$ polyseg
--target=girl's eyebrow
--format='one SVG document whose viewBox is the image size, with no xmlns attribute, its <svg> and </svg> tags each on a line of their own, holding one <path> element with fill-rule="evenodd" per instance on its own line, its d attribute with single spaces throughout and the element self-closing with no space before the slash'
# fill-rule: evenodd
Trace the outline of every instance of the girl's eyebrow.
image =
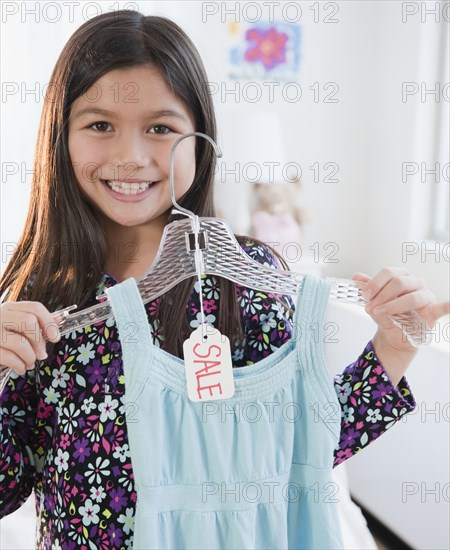
<svg viewBox="0 0 450 550">
<path fill-rule="evenodd" d="M 114 112 L 108 111 L 108 110 L 96 107 L 87 107 L 82 109 L 74 114 L 72 118 L 76 119 L 88 114 L 94 114 L 111 118 L 118 116 Z M 171 117 L 179 118 L 181 120 L 187 123 L 189 122 L 185 116 L 179 112 L 169 109 L 163 109 L 165 110 L 154 111 L 146 113 L 146 118 L 148 119 L 152 118 Z"/>
</svg>

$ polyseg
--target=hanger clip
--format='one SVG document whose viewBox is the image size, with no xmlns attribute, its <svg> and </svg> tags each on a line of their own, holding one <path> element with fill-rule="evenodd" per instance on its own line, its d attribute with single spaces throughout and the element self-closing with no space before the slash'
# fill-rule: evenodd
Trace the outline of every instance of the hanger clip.
<svg viewBox="0 0 450 550">
<path fill-rule="evenodd" d="M 186 241 L 186 246 L 188 251 L 196 251 L 195 233 L 185 233 Z M 198 234 L 198 246 L 200 250 L 205 250 L 208 248 L 207 243 L 207 232 L 202 230 Z"/>
</svg>

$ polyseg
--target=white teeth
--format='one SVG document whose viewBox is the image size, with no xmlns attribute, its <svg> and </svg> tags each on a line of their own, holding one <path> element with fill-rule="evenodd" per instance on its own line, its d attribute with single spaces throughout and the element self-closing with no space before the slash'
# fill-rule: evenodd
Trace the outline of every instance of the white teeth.
<svg viewBox="0 0 450 550">
<path fill-rule="evenodd" d="M 137 194 L 142 192 L 148 189 L 153 182 L 144 182 L 136 183 L 138 182 L 131 183 L 114 180 L 107 180 L 106 182 L 110 188 L 119 193 L 128 195 L 129 194 Z"/>
</svg>

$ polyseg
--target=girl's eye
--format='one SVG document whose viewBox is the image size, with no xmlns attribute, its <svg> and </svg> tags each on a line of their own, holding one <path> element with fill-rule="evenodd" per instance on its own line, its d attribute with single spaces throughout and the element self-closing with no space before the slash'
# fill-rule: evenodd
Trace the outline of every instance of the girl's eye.
<svg viewBox="0 0 450 550">
<path fill-rule="evenodd" d="M 172 131 L 171 130 L 171 129 L 164 125 L 160 124 L 154 126 L 150 129 L 152 130 L 157 134 L 166 134 Z"/>
<path fill-rule="evenodd" d="M 104 132 L 106 131 L 108 126 L 109 126 L 109 123 L 103 121 L 99 121 L 99 122 L 94 123 L 89 127 L 99 132 Z"/>
</svg>

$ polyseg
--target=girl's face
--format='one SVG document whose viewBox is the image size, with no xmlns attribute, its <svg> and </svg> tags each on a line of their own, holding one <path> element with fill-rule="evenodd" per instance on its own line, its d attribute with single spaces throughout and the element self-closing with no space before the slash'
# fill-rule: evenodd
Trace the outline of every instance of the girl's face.
<svg viewBox="0 0 450 550">
<path fill-rule="evenodd" d="M 167 216 L 172 205 L 170 197 L 169 168 L 170 151 L 173 144 L 181 135 L 195 130 L 192 117 L 185 105 L 171 90 L 157 69 L 151 64 L 113 70 L 101 77 L 85 94 L 73 102 L 70 115 L 68 139 L 69 153 L 79 187 L 86 198 L 106 219 L 108 225 L 132 227 L 142 225 L 163 227 L 167 221 Z M 195 136 L 182 141 L 177 147 L 175 154 L 175 195 L 178 200 L 191 186 L 195 175 Z"/>
</svg>

